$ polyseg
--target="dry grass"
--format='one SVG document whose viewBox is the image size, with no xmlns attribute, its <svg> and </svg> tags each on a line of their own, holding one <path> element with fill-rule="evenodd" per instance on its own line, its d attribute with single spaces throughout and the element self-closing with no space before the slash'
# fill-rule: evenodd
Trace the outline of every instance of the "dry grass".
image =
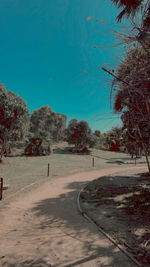
<svg viewBox="0 0 150 267">
<path fill-rule="evenodd" d="M 67 148 L 68 144 L 64 142 L 53 145 L 53 152 L 50 156 L 32 157 L 26 157 L 21 155 L 22 151 L 20 150 L 13 150 L 13 156 L 11 157 L 4 158 L 4 162 L 0 164 L 0 177 L 4 177 L 4 185 L 8 184 L 10 188 L 3 193 L 4 199 L 10 198 L 13 194 L 17 192 L 23 188 L 30 185 L 34 183 L 39 183 L 47 180 L 48 179 L 56 178 L 61 176 L 65 176 L 71 174 L 84 171 L 91 171 L 94 169 L 102 169 L 117 165 L 128 163 L 134 165 L 134 160 L 131 160 L 127 154 L 122 153 L 91 149 L 90 155 L 82 154 L 75 154 L 67 152 Z M 47 178 L 47 170 L 48 162 L 50 165 L 50 174 Z M 93 169 L 92 162 L 92 158 L 94 155 L 95 161 L 94 159 L 95 165 Z"/>
</svg>

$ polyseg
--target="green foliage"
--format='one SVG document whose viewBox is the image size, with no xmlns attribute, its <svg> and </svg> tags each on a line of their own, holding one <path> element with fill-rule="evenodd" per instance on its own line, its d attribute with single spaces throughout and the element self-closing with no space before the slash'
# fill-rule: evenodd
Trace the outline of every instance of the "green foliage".
<svg viewBox="0 0 150 267">
<path fill-rule="evenodd" d="M 121 116 L 123 122 L 124 128 L 128 130 L 128 134 L 135 140 L 138 146 L 141 142 L 144 143 L 147 148 L 150 146 L 150 101 L 150 54 L 142 49 L 144 48 L 132 48 L 127 54 L 125 59 L 118 69 L 117 77 L 121 80 L 116 79 L 114 83 L 115 85 L 114 110 L 117 112 L 122 112 L 122 118 Z"/>
<path fill-rule="evenodd" d="M 127 152 L 133 156 L 133 155 L 140 156 L 142 155 L 142 146 L 141 142 L 138 142 L 138 138 L 136 136 L 136 131 L 135 133 L 134 129 L 131 131 L 130 131 L 126 129 L 124 129 L 123 132 L 122 138 L 123 136 L 122 145 L 126 148 L 126 152 Z"/>
<path fill-rule="evenodd" d="M 77 147 L 81 147 L 82 148 L 88 146 L 90 144 L 91 136 L 91 130 L 87 122 L 82 120 L 78 122 L 76 119 L 72 119 L 69 123 L 68 125 L 67 134 L 67 140 L 69 144 L 74 144 L 76 148 Z"/>
<path fill-rule="evenodd" d="M 110 0 L 119 8 L 123 8 L 122 10 L 117 17 L 117 22 L 121 22 L 121 21 L 123 17 L 127 17 L 127 18 L 131 17 L 132 19 L 133 30 L 137 29 L 136 30 L 138 33 L 136 37 L 136 39 L 143 47 L 143 43 L 147 42 L 149 47 L 150 31 L 149 33 L 150 27 L 150 1 L 148 0 Z M 136 15 L 138 15 L 138 23 L 137 25 Z M 135 21 L 134 19 L 135 17 Z"/>
<path fill-rule="evenodd" d="M 50 155 L 51 153 L 51 151 L 50 144 L 45 142 L 45 144 L 43 144 L 43 142 L 41 138 L 31 138 L 30 142 L 26 145 L 24 152 L 25 155 L 28 156 L 41 156 Z"/>
<path fill-rule="evenodd" d="M 74 133 L 74 130 L 78 123 L 77 119 L 74 118 L 70 120 L 68 124 L 68 126 L 66 130 L 66 138 L 69 144 L 72 144 L 72 137 Z"/>
<path fill-rule="evenodd" d="M 62 139 L 63 141 L 67 141 L 67 135 L 68 131 L 67 133 L 67 128 L 63 130 L 62 133 Z"/>
<path fill-rule="evenodd" d="M 26 135 L 28 131 L 29 125 L 29 110 L 28 110 L 26 102 L 16 94 L 10 91 L 7 91 L 5 86 L 2 84 L 0 84 L 0 132 L 1 150 L 0 157 L 2 158 L 3 154 L 4 154 L 9 141 L 13 141 L 22 140 Z"/>
<path fill-rule="evenodd" d="M 98 148 L 100 148 L 102 143 L 101 142 L 101 138 L 96 135 L 92 133 L 90 136 L 89 143 L 89 147 L 94 148 L 100 149 Z"/>
<path fill-rule="evenodd" d="M 103 144 L 103 137 L 100 131 L 99 130 L 95 130 L 94 133 L 91 133 L 89 142 L 89 146 L 92 148 L 94 148 L 98 149 L 102 148 Z"/>
<path fill-rule="evenodd" d="M 63 133 L 66 126 L 66 116 L 61 114 L 56 114 L 58 113 L 53 112 L 49 106 L 44 106 L 34 111 L 33 112 L 31 115 L 31 123 L 30 132 L 34 134 L 34 136 L 37 135 L 42 138 L 42 135 L 44 139 L 51 140 L 59 141 L 60 140 L 63 138 Z"/>
<path fill-rule="evenodd" d="M 124 144 L 122 143 L 123 137 L 123 131 L 121 127 L 112 127 L 112 129 L 106 133 L 105 134 L 105 141 L 104 143 L 106 148 L 110 150 L 116 151 L 120 151 L 120 147 Z"/>
<path fill-rule="evenodd" d="M 119 21 L 120 22 L 125 15 L 128 19 L 130 16 L 134 17 L 137 12 L 141 9 L 142 1 L 144 4 L 144 0 L 112 0 L 113 4 L 114 2 L 118 8 L 123 8 L 123 9 L 119 14 L 117 17 L 117 21 Z"/>
<path fill-rule="evenodd" d="M 95 130 L 94 135 L 98 137 L 102 136 L 101 135 L 101 132 L 99 130 Z"/>
</svg>

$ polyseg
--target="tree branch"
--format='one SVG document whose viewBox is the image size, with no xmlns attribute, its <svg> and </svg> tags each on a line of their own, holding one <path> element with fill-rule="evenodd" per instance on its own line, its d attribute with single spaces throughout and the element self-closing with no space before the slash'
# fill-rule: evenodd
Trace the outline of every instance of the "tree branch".
<svg viewBox="0 0 150 267">
<path fill-rule="evenodd" d="M 122 82 L 127 85 L 131 85 L 130 84 L 121 79 L 114 74 L 109 71 L 103 67 L 101 67 L 101 69 L 109 74 L 118 80 Z M 99 66 L 98 68 L 100 68 Z"/>
</svg>

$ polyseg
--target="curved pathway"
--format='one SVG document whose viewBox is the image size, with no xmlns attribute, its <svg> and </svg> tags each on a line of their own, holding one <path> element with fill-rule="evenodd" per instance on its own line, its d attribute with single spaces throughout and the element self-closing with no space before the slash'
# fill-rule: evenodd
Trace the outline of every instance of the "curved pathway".
<svg viewBox="0 0 150 267">
<path fill-rule="evenodd" d="M 0 247 L 0 266 L 13 267 L 21 267 L 25 266 L 40 267 L 50 266 L 69 267 L 73 266 L 100 267 L 104 266 L 117 267 L 132 267 L 137 266 L 132 262 L 104 236 L 98 232 L 96 227 L 88 222 L 82 217 L 77 209 L 76 201 L 78 193 L 85 183 L 99 177 L 117 172 L 125 171 L 128 167 L 116 167 L 97 171 L 79 173 L 65 177 L 54 179 L 44 183 L 38 187 L 15 197 L 12 202 L 6 208 L 2 209 L 0 217 L 0 234 L 1 238 Z M 130 169 L 141 169 L 141 167 L 130 167 Z"/>
</svg>

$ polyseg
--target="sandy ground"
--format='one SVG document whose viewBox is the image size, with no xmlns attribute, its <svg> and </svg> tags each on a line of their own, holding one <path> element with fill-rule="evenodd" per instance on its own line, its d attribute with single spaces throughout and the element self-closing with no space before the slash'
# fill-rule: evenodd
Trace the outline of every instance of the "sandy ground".
<svg viewBox="0 0 150 267">
<path fill-rule="evenodd" d="M 15 197 L 11 203 L 1 210 L 0 219 L 1 224 L 0 231 L 1 242 L 0 243 L 0 266 L 11 267 L 34 266 L 32 267 L 57 266 L 64 267 L 75 266 L 100 267 L 104 266 L 115 267 L 130 267 L 137 266 L 129 260 L 125 255 L 100 233 L 98 232 L 96 227 L 83 218 L 77 209 L 76 201 L 78 192 L 87 182 L 99 177 L 117 172 L 124 172 L 129 167 L 122 166 L 118 167 L 114 167 L 103 170 L 98 170 L 70 175 L 66 177 L 60 177 L 45 182 L 39 186 L 21 194 Z M 140 169 L 144 167 L 136 166 L 136 169 Z"/>
</svg>

